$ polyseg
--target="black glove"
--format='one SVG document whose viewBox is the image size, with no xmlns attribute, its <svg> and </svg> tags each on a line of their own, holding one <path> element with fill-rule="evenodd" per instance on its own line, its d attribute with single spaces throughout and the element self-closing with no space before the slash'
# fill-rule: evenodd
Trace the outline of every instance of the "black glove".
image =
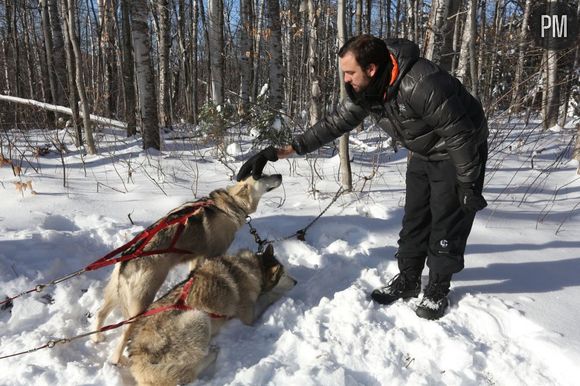
<svg viewBox="0 0 580 386">
<path fill-rule="evenodd" d="M 251 175 L 256 179 L 260 178 L 263 170 L 268 161 L 274 162 L 278 160 L 277 151 L 273 146 L 269 146 L 261 151 L 254 155 L 244 163 L 237 174 L 236 179 L 238 181 L 244 180 L 246 178 Z"/>
<path fill-rule="evenodd" d="M 458 194 L 461 206 L 464 211 L 468 213 L 474 213 L 486 207 L 487 203 L 483 196 L 476 190 L 474 184 L 461 184 L 461 182 L 458 186 Z"/>
</svg>

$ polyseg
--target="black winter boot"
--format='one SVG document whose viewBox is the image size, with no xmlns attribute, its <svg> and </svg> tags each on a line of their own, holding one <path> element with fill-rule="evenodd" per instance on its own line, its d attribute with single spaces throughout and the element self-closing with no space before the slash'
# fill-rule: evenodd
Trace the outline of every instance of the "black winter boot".
<svg viewBox="0 0 580 386">
<path fill-rule="evenodd" d="M 451 275 L 439 275 L 430 273 L 429 278 L 429 282 L 424 292 L 424 295 L 416 310 L 416 315 L 424 319 L 435 320 L 441 318 L 444 314 L 449 305 L 447 297 L 450 285 Z"/>
<path fill-rule="evenodd" d="M 388 305 L 401 298 L 406 299 L 413 297 L 417 297 L 421 289 L 421 283 L 420 274 L 407 272 L 403 271 L 395 276 L 391 280 L 386 286 L 374 290 L 371 294 L 371 298 L 376 302 L 384 305 Z"/>
</svg>

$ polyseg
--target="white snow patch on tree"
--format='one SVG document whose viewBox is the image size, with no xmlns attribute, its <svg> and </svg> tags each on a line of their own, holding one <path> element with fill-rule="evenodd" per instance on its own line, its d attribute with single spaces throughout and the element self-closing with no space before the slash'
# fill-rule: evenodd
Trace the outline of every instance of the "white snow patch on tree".
<svg viewBox="0 0 580 386">
<path fill-rule="evenodd" d="M 268 91 L 269 85 L 268 83 L 265 83 L 262 87 L 258 96 L 258 98 L 263 97 L 266 93 Z"/>
<path fill-rule="evenodd" d="M 260 135 L 260 133 L 259 129 L 258 129 L 254 127 L 250 131 L 250 136 L 256 138 Z"/>
<path fill-rule="evenodd" d="M 273 130 L 280 131 L 282 128 L 282 122 L 280 118 L 281 117 L 276 117 L 274 121 L 271 126 Z"/>
</svg>

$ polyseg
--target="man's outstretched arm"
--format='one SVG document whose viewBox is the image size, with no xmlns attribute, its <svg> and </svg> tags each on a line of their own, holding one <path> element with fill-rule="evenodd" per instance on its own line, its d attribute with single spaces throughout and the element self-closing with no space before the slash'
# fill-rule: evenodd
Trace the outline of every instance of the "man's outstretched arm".
<svg viewBox="0 0 580 386">
<path fill-rule="evenodd" d="M 251 175 L 255 178 L 260 178 L 263 169 L 268 161 L 273 162 L 283 158 L 287 158 L 295 153 L 302 155 L 314 151 L 358 126 L 369 113 L 360 106 L 352 102 L 350 98 L 346 98 L 343 102 L 339 103 L 336 109 L 333 113 L 326 116 L 302 134 L 294 137 L 292 143 L 279 148 L 275 148 L 270 146 L 257 153 L 245 162 L 240 169 L 236 178 L 238 181 L 246 178 Z"/>
</svg>

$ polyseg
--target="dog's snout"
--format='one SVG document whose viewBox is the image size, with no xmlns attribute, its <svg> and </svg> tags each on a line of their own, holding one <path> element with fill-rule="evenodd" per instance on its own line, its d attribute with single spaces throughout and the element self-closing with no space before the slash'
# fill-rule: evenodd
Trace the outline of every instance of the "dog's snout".
<svg viewBox="0 0 580 386">
<path fill-rule="evenodd" d="M 297 283 L 297 281 L 286 272 L 285 271 L 283 277 L 279 280 L 278 286 L 285 289 L 286 290 L 288 290 L 294 287 Z"/>
</svg>

